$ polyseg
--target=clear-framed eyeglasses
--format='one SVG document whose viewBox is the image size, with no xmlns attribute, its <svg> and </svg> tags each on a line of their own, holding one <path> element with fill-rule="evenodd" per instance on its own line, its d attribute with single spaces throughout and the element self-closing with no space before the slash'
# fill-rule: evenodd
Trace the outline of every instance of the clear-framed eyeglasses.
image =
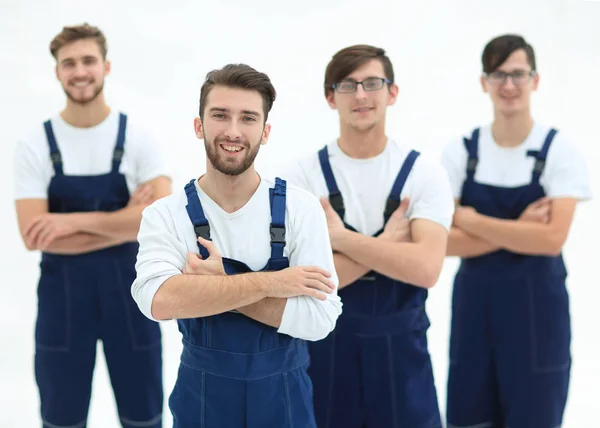
<svg viewBox="0 0 600 428">
<path fill-rule="evenodd" d="M 521 86 L 527 83 L 536 73 L 534 70 L 529 71 L 525 70 L 515 70 L 509 73 L 502 71 L 496 71 L 489 73 L 485 73 L 483 74 L 486 79 L 491 85 L 496 86 L 504 85 L 509 77 L 512 81 L 515 86 Z"/>
<path fill-rule="evenodd" d="M 358 84 L 362 86 L 364 91 L 375 91 L 379 90 L 383 88 L 384 84 L 389 84 L 390 82 L 387 78 L 381 78 L 371 77 L 362 81 L 346 80 L 336 83 L 332 85 L 332 89 L 336 90 L 340 93 L 352 93 L 356 91 L 358 87 Z"/>
</svg>

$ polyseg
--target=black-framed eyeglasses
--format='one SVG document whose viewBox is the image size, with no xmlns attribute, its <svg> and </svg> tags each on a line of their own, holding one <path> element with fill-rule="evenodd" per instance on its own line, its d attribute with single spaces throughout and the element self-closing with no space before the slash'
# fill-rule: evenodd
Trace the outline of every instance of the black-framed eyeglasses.
<svg viewBox="0 0 600 428">
<path fill-rule="evenodd" d="M 341 93 L 351 93 L 357 91 L 358 85 L 362 86 L 364 91 L 375 91 L 383 88 L 385 83 L 389 84 L 390 82 L 387 78 L 381 78 L 371 77 L 362 81 L 346 80 L 336 83 L 332 85 L 332 89 L 334 89 Z"/>
<path fill-rule="evenodd" d="M 496 71 L 489 73 L 483 73 L 484 76 L 490 84 L 496 86 L 505 84 L 509 76 L 515 86 L 521 86 L 525 84 L 528 80 L 537 73 L 533 70 L 529 71 L 525 70 L 516 70 L 509 73 L 502 71 Z"/>
</svg>

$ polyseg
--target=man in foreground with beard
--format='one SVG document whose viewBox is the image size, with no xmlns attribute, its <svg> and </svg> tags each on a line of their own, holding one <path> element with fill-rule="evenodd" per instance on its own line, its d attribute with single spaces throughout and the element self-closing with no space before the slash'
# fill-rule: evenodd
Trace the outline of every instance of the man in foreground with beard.
<svg viewBox="0 0 600 428">
<path fill-rule="evenodd" d="M 317 198 L 279 178 L 272 180 L 260 177 L 254 167 L 254 161 L 261 145 L 266 144 L 271 129 L 266 121 L 277 94 L 267 76 L 244 64 L 227 66 L 209 73 L 201 89 L 199 115 L 193 123 L 197 137 L 204 140 L 207 157 L 206 173 L 190 182 L 180 191 L 153 204 L 144 210 L 138 238 L 140 247 L 136 268 L 138 275 L 132 287 L 132 293 L 142 312 L 152 320 L 177 319 L 183 338 L 183 349 L 177 381 L 169 401 L 175 428 L 210 427 L 291 427 L 316 428 L 313 411 L 311 383 L 306 371 L 309 363 L 306 340 L 316 341 L 324 338 L 334 329 L 341 307 L 325 215 Z"/>
<path fill-rule="evenodd" d="M 85 427 L 90 402 L 97 341 L 101 338 L 122 427 L 161 427 L 163 400 L 160 328 L 140 314 L 130 294 L 138 246 L 136 238 L 143 208 L 153 201 L 170 193 L 170 181 L 156 143 L 124 114 L 111 110 L 104 100 L 103 83 L 110 70 L 105 37 L 98 28 L 85 24 L 66 28 L 51 41 L 50 50 L 56 61 L 56 75 L 67 97 L 66 107 L 62 112 L 39 126 L 18 143 L 15 158 L 15 200 L 20 231 L 28 251 L 42 251 L 41 272 L 38 288 L 38 314 L 36 328 L 35 374 L 39 390 L 43 425 L 50 427 Z"/>
</svg>

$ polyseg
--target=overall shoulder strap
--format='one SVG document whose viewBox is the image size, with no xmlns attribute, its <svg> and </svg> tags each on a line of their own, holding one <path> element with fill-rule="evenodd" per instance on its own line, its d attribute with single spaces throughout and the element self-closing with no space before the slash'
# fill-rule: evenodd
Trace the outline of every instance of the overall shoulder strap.
<svg viewBox="0 0 600 428">
<path fill-rule="evenodd" d="M 286 193 L 287 185 L 286 181 L 278 177 L 275 180 L 275 185 L 270 190 L 271 220 L 270 230 L 271 244 L 271 259 L 279 259 L 283 258 L 283 253 L 286 243 L 285 223 L 286 205 Z"/>
<path fill-rule="evenodd" d="M 56 139 L 53 130 L 52 125 L 50 120 L 47 120 L 44 124 L 45 133 L 47 138 L 47 141 L 49 146 L 50 156 L 53 166 L 56 175 L 63 175 L 63 169 L 62 158 L 61 154 L 57 145 Z"/>
<path fill-rule="evenodd" d="M 124 152 L 125 138 L 126 129 L 127 123 L 127 116 L 121 112 L 119 115 L 119 121 L 118 134 L 116 144 L 113 152 L 112 167 L 112 172 L 118 172 Z"/>
<path fill-rule="evenodd" d="M 345 212 L 345 208 L 343 198 L 339 190 L 330 163 L 327 145 L 318 152 L 321 167 L 329 192 L 329 200 L 333 208 L 338 214 L 342 220 L 344 220 Z"/>
<path fill-rule="evenodd" d="M 399 207 L 402 190 L 413 166 L 420 153 L 412 149 L 406 158 L 396 178 L 386 204 L 384 215 L 384 225 L 388 221 L 393 212 Z"/>
<path fill-rule="evenodd" d="M 189 218 L 192 223 L 197 237 L 201 237 L 207 240 L 211 240 L 210 233 L 210 226 L 207 218 L 205 217 L 200 200 L 197 193 L 195 185 L 195 179 L 193 179 L 185 186 L 185 190 L 187 198 L 187 203 L 186 208 Z M 207 258 L 209 254 L 207 249 L 198 242 L 199 251 L 203 258 Z"/>
</svg>

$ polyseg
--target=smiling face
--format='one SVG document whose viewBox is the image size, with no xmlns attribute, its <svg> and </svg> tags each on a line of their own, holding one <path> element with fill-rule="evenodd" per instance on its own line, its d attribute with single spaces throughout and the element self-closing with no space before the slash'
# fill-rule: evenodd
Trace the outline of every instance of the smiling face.
<svg viewBox="0 0 600 428">
<path fill-rule="evenodd" d="M 81 39 L 65 45 L 58 50 L 57 55 L 56 75 L 62 86 L 65 93 L 71 102 L 81 105 L 87 105 L 98 97 L 103 92 L 104 77 L 108 75 L 110 71 L 110 63 L 104 60 L 98 44 L 95 40 L 91 39 Z"/>
<path fill-rule="evenodd" d="M 235 176 L 240 175 L 252 167 L 261 145 L 266 144 L 270 130 L 270 125 L 264 123 L 263 98 L 258 91 L 236 88 L 220 85 L 212 87 L 207 97 L 202 119 L 196 117 L 194 124 L 197 137 L 204 140 L 208 160 L 214 169 L 226 175 Z"/>
<path fill-rule="evenodd" d="M 337 88 L 327 94 L 327 101 L 330 107 L 338 110 L 342 128 L 346 127 L 358 132 L 367 132 L 378 126 L 385 126 L 386 107 L 395 104 L 398 92 L 397 84 L 388 85 L 385 81 L 386 77 L 381 60 L 373 59 L 360 66 L 341 81 L 336 83 Z M 352 88 L 356 86 L 354 92 L 344 92 Z M 364 82 L 357 86 L 355 82 Z"/>
<path fill-rule="evenodd" d="M 481 78 L 481 83 L 484 91 L 490 94 L 496 113 L 506 116 L 513 116 L 517 114 L 529 112 L 530 106 L 530 100 L 532 92 L 536 91 L 539 83 L 539 75 L 533 71 L 527 53 L 522 49 L 518 49 L 511 53 L 505 61 L 493 71 Z"/>
</svg>

